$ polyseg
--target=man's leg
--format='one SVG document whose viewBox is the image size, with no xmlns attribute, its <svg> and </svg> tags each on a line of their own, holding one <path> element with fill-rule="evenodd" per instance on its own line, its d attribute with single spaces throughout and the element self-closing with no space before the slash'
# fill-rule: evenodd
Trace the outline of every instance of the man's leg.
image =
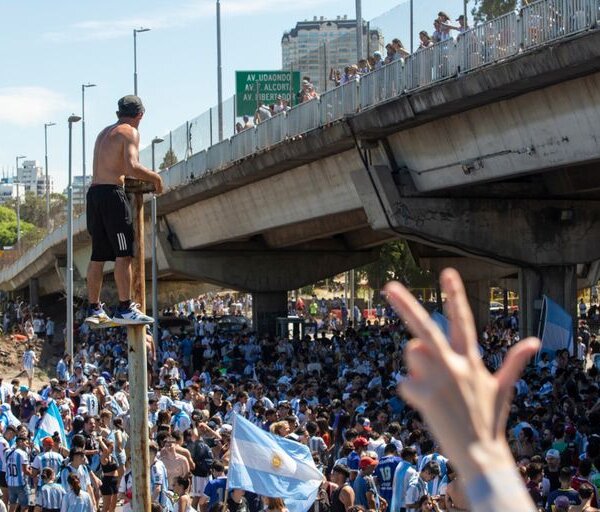
<svg viewBox="0 0 600 512">
<path fill-rule="evenodd" d="M 131 297 L 131 267 L 132 257 L 117 257 L 115 262 L 114 275 L 119 297 L 119 301 L 124 302 L 129 301 Z"/>
<path fill-rule="evenodd" d="M 90 261 L 87 273 L 87 278 L 88 300 L 90 304 L 100 304 L 100 296 L 103 280 L 103 272 L 104 262 L 94 261 Z M 116 267 L 115 269 L 115 276 L 116 274 Z"/>
</svg>

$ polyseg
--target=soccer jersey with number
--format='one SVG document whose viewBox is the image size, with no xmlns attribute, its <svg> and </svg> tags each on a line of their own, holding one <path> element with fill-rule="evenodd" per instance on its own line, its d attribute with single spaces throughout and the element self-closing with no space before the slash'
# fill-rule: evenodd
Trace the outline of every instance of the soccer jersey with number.
<svg viewBox="0 0 600 512">
<path fill-rule="evenodd" d="M 53 470 L 55 475 L 58 475 L 63 464 L 64 459 L 63 456 L 56 452 L 51 451 L 38 454 L 32 463 L 32 468 L 37 470 L 39 474 L 44 468 L 48 467 Z M 43 481 L 40 476 L 38 479 L 38 487 L 42 487 Z"/>
<path fill-rule="evenodd" d="M 27 482 L 27 477 L 23 471 L 23 465 L 27 466 L 29 461 L 27 453 L 23 450 L 17 448 L 7 453 L 6 460 L 6 479 L 8 487 L 17 487 L 25 485 Z"/>
<path fill-rule="evenodd" d="M 402 460 L 399 456 L 390 455 L 381 458 L 375 470 L 374 474 L 379 485 L 381 495 L 389 504 L 392 500 L 393 488 L 393 480 L 396 468 Z"/>
</svg>

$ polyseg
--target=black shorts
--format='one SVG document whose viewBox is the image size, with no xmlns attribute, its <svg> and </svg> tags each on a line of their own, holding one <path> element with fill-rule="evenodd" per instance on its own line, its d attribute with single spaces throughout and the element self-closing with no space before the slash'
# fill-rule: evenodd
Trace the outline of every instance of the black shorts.
<svg viewBox="0 0 600 512">
<path fill-rule="evenodd" d="M 91 260 L 100 262 L 113 261 L 119 257 L 133 257 L 134 234 L 131 208 L 123 187 L 116 185 L 92 185 L 87 192 L 87 229 L 92 239 L 92 253 Z"/>
<path fill-rule="evenodd" d="M 8 487 L 6 479 L 6 472 L 2 471 L 0 471 L 0 487 L 2 488 L 6 488 Z"/>
<path fill-rule="evenodd" d="M 118 488 L 119 480 L 118 476 L 103 476 L 101 485 L 100 490 L 102 495 L 105 496 L 115 495 L 118 494 Z"/>
</svg>

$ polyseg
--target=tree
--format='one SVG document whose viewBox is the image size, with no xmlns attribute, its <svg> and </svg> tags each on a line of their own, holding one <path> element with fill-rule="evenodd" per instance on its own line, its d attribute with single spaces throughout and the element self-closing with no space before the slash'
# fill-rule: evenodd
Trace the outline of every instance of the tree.
<svg viewBox="0 0 600 512">
<path fill-rule="evenodd" d="M 475 0 L 475 7 L 471 10 L 476 23 L 488 21 L 514 11 L 518 8 L 520 1 L 518 0 Z"/>
<path fill-rule="evenodd" d="M 46 201 L 45 195 L 38 196 L 31 192 L 26 192 L 24 199 L 21 203 L 20 210 L 21 220 L 32 224 L 40 228 L 46 228 L 47 224 Z M 54 193 L 50 195 L 50 218 L 53 219 L 55 225 L 61 225 L 66 217 L 66 197 L 62 194 Z M 6 202 L 6 206 L 16 211 L 16 199 L 12 199 Z"/>
<path fill-rule="evenodd" d="M 159 170 L 164 170 L 169 168 L 175 165 L 178 161 L 177 157 L 171 147 L 165 154 L 163 161 L 159 166 Z"/>
<path fill-rule="evenodd" d="M 5 206 L 0 206 L 0 247 L 11 246 L 15 246 L 17 239 L 17 217 L 14 210 Z M 22 220 L 20 224 L 22 240 L 35 240 L 35 238 L 40 236 L 40 231 L 43 236 L 43 231 L 38 229 L 32 224 L 23 220 Z"/>
<path fill-rule="evenodd" d="M 402 241 L 393 241 L 383 246 L 381 251 L 379 260 L 363 267 L 358 270 L 367 280 L 369 285 L 374 291 L 374 300 L 378 300 L 378 293 L 389 280 L 397 280 L 410 287 L 427 287 L 432 285 L 433 279 L 429 272 L 424 271 L 417 266 L 414 260 L 406 242 Z"/>
</svg>

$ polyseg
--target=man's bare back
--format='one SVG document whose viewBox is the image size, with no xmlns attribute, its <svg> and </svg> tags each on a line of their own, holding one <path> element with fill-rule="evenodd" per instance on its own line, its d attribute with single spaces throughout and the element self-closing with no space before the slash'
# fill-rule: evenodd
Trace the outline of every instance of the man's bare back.
<svg viewBox="0 0 600 512">
<path fill-rule="evenodd" d="M 125 147 L 133 140 L 139 143 L 139 135 L 136 129 L 129 124 L 118 122 L 103 129 L 98 136 L 96 142 L 94 151 L 93 174 L 92 185 L 107 184 L 124 185 L 125 173 L 126 165 L 124 160 L 125 156 Z"/>
</svg>

